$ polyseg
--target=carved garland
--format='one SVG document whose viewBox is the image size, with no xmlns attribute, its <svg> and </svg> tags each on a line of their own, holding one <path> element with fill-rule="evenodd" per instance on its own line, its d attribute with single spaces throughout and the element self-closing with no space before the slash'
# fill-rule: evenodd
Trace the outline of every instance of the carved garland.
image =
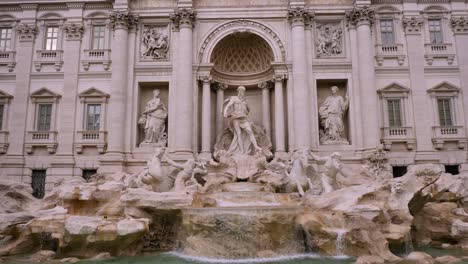
<svg viewBox="0 0 468 264">
<path fill-rule="evenodd" d="M 127 11 L 112 11 L 109 15 L 110 24 L 113 30 L 117 28 L 130 29 L 134 28 L 137 24 L 138 22 L 138 18 L 137 16 L 132 14 Z"/>
<path fill-rule="evenodd" d="M 65 24 L 64 27 L 65 36 L 67 40 L 80 40 L 84 29 L 82 24 L 70 23 L 69 24 Z"/>
<path fill-rule="evenodd" d="M 424 22 L 422 18 L 413 16 L 414 17 L 405 17 L 403 20 L 402 24 L 406 34 L 417 34 L 421 33 L 422 26 Z"/>
<path fill-rule="evenodd" d="M 367 7 L 358 8 L 360 7 L 355 7 L 350 11 L 346 12 L 345 16 L 347 23 L 348 27 L 350 25 L 355 26 L 360 23 L 368 23 L 371 25 L 374 23 L 375 19 L 375 9 L 365 6 Z"/>
<path fill-rule="evenodd" d="M 468 33 L 468 17 L 463 16 L 461 17 L 452 17 L 450 22 L 453 32 L 456 33 L 460 34 L 461 33 Z"/>
<path fill-rule="evenodd" d="M 34 38 L 38 31 L 37 27 L 36 25 L 24 24 L 24 23 L 16 26 L 16 32 L 17 32 L 19 37 L 19 41 L 33 41 Z"/>
<path fill-rule="evenodd" d="M 286 58 L 286 51 L 280 39 L 276 33 L 269 28 L 262 24 L 255 21 L 242 19 L 226 23 L 220 26 L 214 30 L 207 36 L 202 45 L 199 54 L 199 60 L 201 63 L 203 59 L 203 55 L 205 52 L 206 48 L 211 41 L 215 36 L 229 28 L 238 27 L 242 28 L 246 26 L 251 26 L 256 27 L 270 35 L 276 43 L 279 48 L 281 52 L 282 59 L 285 60 Z"/>
</svg>

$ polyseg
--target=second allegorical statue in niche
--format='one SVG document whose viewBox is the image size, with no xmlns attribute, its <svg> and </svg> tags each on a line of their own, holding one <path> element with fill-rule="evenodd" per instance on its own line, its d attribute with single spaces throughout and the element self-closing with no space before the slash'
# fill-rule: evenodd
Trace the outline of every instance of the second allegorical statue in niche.
<svg viewBox="0 0 468 264">
<path fill-rule="evenodd" d="M 144 125 L 144 129 L 145 135 L 143 143 L 155 143 L 159 146 L 165 146 L 167 141 L 167 134 L 165 131 L 165 123 L 167 116 L 168 112 L 165 105 L 162 101 L 160 97 L 160 90 L 157 89 L 153 91 L 153 98 L 146 103 L 145 109 L 142 114 L 138 122 L 139 124 Z"/>
<path fill-rule="evenodd" d="M 336 85 L 331 88 L 331 95 L 327 97 L 320 107 L 319 112 L 321 128 L 320 133 L 320 142 L 323 144 L 332 144 L 341 143 L 348 144 L 345 134 L 344 115 L 348 109 L 349 103 L 348 95 L 345 96 L 345 98 L 338 94 L 339 89 Z"/>
</svg>

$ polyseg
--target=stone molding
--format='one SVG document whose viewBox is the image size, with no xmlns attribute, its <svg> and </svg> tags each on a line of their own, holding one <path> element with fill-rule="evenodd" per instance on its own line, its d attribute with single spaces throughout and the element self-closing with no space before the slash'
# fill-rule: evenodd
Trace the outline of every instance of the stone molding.
<svg viewBox="0 0 468 264">
<path fill-rule="evenodd" d="M 33 41 L 38 31 L 38 30 L 37 26 L 33 24 L 29 24 L 21 23 L 16 26 L 16 31 L 18 35 L 19 39 L 19 41 L 25 41 L 23 42 Z"/>
<path fill-rule="evenodd" d="M 288 19 L 291 24 L 291 26 L 305 26 L 305 24 L 310 24 L 311 20 L 313 20 L 314 14 L 308 10 L 304 8 L 300 7 L 295 7 L 297 8 L 292 8 L 288 9 L 287 19 Z"/>
<path fill-rule="evenodd" d="M 110 24 L 113 31 L 114 30 L 119 29 L 130 30 L 134 28 L 135 28 L 138 23 L 138 16 L 135 15 L 127 11 L 111 11 L 109 15 Z"/>
<path fill-rule="evenodd" d="M 240 19 L 221 24 L 210 32 L 207 37 L 203 41 L 199 53 L 199 62 L 210 63 L 211 54 L 215 47 L 223 38 L 232 33 L 237 32 L 250 32 L 264 38 L 268 43 L 273 51 L 275 59 L 275 61 L 286 61 L 286 50 L 278 35 L 271 29 L 265 25 L 256 21 L 248 20 L 244 19 Z"/>
<path fill-rule="evenodd" d="M 177 32 L 180 28 L 185 27 L 192 28 L 196 19 L 196 13 L 193 9 L 181 8 L 183 9 L 175 8 L 174 13 L 170 15 L 170 19 L 173 25 L 173 30 Z"/>
<path fill-rule="evenodd" d="M 367 6 L 361 7 L 356 7 L 356 5 L 353 9 L 345 13 L 345 17 L 346 23 L 348 27 L 353 26 L 357 26 L 367 24 L 372 26 L 375 20 L 375 9 Z"/>
<path fill-rule="evenodd" d="M 403 29 L 404 27 L 405 34 L 421 34 L 422 29 L 424 22 L 422 18 L 418 16 L 412 16 L 410 17 L 404 17 L 402 21 Z"/>
<path fill-rule="evenodd" d="M 458 17 L 452 17 L 450 21 L 450 24 L 454 34 L 468 34 L 468 17 L 466 16 L 462 16 Z"/>
<path fill-rule="evenodd" d="M 66 23 L 63 27 L 65 34 L 65 39 L 68 40 L 81 40 L 83 34 L 84 28 L 83 29 L 83 24 L 79 23 Z"/>
</svg>

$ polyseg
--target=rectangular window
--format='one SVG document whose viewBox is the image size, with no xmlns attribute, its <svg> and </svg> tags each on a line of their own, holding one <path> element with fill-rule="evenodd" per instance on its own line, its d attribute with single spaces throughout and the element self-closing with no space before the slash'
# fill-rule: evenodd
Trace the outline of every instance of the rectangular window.
<svg viewBox="0 0 468 264">
<path fill-rule="evenodd" d="M 388 111 L 389 127 L 402 127 L 401 110 L 401 100 L 399 99 L 388 99 L 387 102 L 388 107 Z"/>
<path fill-rule="evenodd" d="M 430 43 L 433 44 L 442 44 L 443 42 L 442 27 L 442 23 L 441 19 L 429 19 L 428 21 L 429 31 Z"/>
<path fill-rule="evenodd" d="M 97 26 L 93 26 L 92 33 L 92 49 L 95 50 L 100 50 L 104 49 L 105 31 L 105 26 L 103 25 L 95 25 Z"/>
<path fill-rule="evenodd" d="M 88 183 L 91 180 L 92 176 L 96 174 L 97 172 L 97 170 L 95 169 L 83 169 L 82 172 L 82 176 Z"/>
<path fill-rule="evenodd" d="M 51 125 L 51 124 L 52 104 L 39 104 L 38 107 L 37 129 L 37 131 L 50 131 Z"/>
<path fill-rule="evenodd" d="M 384 19 L 380 20 L 380 25 L 382 44 L 385 45 L 394 45 L 395 43 L 394 33 L 393 20 L 391 19 Z"/>
<path fill-rule="evenodd" d="M 4 109 L 5 109 L 3 104 L 0 104 L 0 131 L 2 131 L 3 129 L 4 111 Z"/>
<path fill-rule="evenodd" d="M 452 114 L 451 109 L 451 102 L 450 98 L 441 98 L 437 99 L 437 100 L 439 116 L 440 126 L 444 127 L 448 127 L 453 126 Z"/>
<path fill-rule="evenodd" d="M 45 191 L 46 170 L 32 170 L 32 177 L 31 186 L 33 190 L 33 191 L 32 195 L 37 198 L 41 199 L 45 196 Z"/>
<path fill-rule="evenodd" d="M 99 130 L 100 128 L 101 105 L 99 104 L 88 104 L 87 107 L 86 131 L 92 131 Z"/>
<path fill-rule="evenodd" d="M 0 51 L 6 51 L 10 50 L 11 46 L 12 30 L 11 28 L 0 28 Z"/>
<path fill-rule="evenodd" d="M 59 28 L 54 26 L 55 27 L 47 27 L 46 32 L 46 43 L 45 50 L 57 50 L 58 46 L 57 47 L 58 41 L 58 32 Z"/>
</svg>

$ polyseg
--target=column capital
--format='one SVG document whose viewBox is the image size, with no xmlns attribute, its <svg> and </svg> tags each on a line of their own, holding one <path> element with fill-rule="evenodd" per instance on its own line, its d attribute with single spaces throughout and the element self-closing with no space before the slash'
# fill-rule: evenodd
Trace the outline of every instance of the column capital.
<svg viewBox="0 0 468 264">
<path fill-rule="evenodd" d="M 217 83 L 214 88 L 217 90 L 221 90 L 223 91 L 227 89 L 228 87 L 228 85 L 223 83 Z"/>
<path fill-rule="evenodd" d="M 405 34 L 409 35 L 408 34 L 418 35 L 421 34 L 422 28 L 424 22 L 422 18 L 418 16 L 406 16 L 408 17 L 404 17 L 402 23 L 405 33 Z"/>
<path fill-rule="evenodd" d="M 352 10 L 346 12 L 345 16 L 347 27 L 353 26 L 366 25 L 371 25 L 374 23 L 375 19 L 375 9 L 368 6 L 360 7 L 354 6 Z"/>
<path fill-rule="evenodd" d="M 289 8 L 288 11 L 287 18 L 291 24 L 291 26 L 303 26 L 307 23 L 308 23 L 313 19 L 314 15 L 314 14 L 305 8 L 301 7 L 297 7 L 293 8 Z"/>
<path fill-rule="evenodd" d="M 196 78 L 204 83 L 211 83 L 212 81 L 212 76 L 210 75 L 200 75 Z"/>
<path fill-rule="evenodd" d="M 173 24 L 173 30 L 178 31 L 180 28 L 185 27 L 192 28 L 196 19 L 196 13 L 193 9 L 189 8 L 175 8 L 174 13 L 170 15 L 170 19 Z"/>
<path fill-rule="evenodd" d="M 468 16 L 459 16 L 457 17 L 452 17 L 450 21 L 450 24 L 454 34 L 468 34 Z"/>
<path fill-rule="evenodd" d="M 81 40 L 84 29 L 83 25 L 82 23 L 78 23 L 70 22 L 71 23 L 66 23 L 63 27 L 65 34 L 66 41 L 67 40 Z"/>
<path fill-rule="evenodd" d="M 25 42 L 29 41 L 33 41 L 38 31 L 37 27 L 35 24 L 31 24 L 21 23 L 16 26 L 16 31 L 18 35 L 19 39 L 19 41 L 23 41 Z"/>
<path fill-rule="evenodd" d="M 127 11 L 119 11 L 115 10 L 110 12 L 108 17 L 109 17 L 111 27 L 113 30 L 120 29 L 128 30 L 134 28 L 138 23 L 138 16 L 131 13 Z"/>
<path fill-rule="evenodd" d="M 273 77 L 272 81 L 277 82 L 281 82 L 288 79 L 288 75 L 287 74 L 279 73 L 275 73 Z"/>
<path fill-rule="evenodd" d="M 273 85 L 269 82 L 261 82 L 263 83 L 259 83 L 258 86 L 259 88 L 263 90 L 264 89 L 268 89 L 266 90 L 273 88 Z"/>
</svg>

